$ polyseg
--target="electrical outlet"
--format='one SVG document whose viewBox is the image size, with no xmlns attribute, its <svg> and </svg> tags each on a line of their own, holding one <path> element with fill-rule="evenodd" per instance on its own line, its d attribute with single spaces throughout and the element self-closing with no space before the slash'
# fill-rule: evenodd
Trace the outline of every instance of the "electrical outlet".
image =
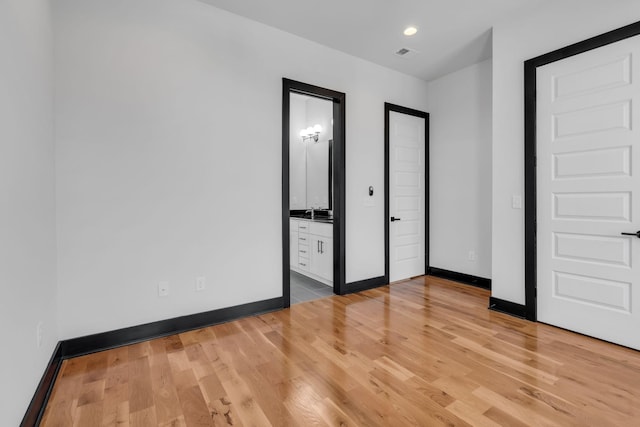
<svg viewBox="0 0 640 427">
<path fill-rule="evenodd" d="M 474 250 L 470 250 L 468 254 L 468 260 L 471 261 L 476 261 L 476 254 Z"/>
<path fill-rule="evenodd" d="M 195 287 L 196 285 L 196 291 L 202 291 L 206 289 L 206 280 L 204 276 L 202 276 L 196 278 L 196 282 Z"/>
<path fill-rule="evenodd" d="M 160 297 L 164 297 L 169 295 L 169 282 L 163 281 L 164 282 L 159 282 L 158 287 L 158 296 Z"/>
<path fill-rule="evenodd" d="M 44 329 L 43 322 L 41 321 L 37 323 L 36 333 L 36 337 L 37 347 L 39 348 L 42 346 L 44 333 Z"/>
</svg>

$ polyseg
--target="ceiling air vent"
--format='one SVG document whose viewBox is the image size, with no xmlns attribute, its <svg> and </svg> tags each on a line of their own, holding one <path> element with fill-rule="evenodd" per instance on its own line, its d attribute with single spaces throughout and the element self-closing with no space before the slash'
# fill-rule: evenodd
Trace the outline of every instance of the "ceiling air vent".
<svg viewBox="0 0 640 427">
<path fill-rule="evenodd" d="M 396 55 L 403 58 L 408 58 L 414 56 L 417 52 L 411 49 L 407 48 L 401 48 L 395 52 L 395 56 Z"/>
</svg>

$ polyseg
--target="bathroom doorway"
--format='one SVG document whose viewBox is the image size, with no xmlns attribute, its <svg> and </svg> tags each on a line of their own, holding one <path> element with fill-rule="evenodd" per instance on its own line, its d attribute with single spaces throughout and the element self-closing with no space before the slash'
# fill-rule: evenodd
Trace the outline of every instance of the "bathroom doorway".
<svg viewBox="0 0 640 427">
<path fill-rule="evenodd" d="M 283 78 L 282 149 L 282 218 L 283 240 L 283 297 L 285 306 L 334 294 L 343 294 L 345 279 L 344 204 L 345 148 L 344 144 L 345 126 L 345 94 L 327 89 Z"/>
</svg>

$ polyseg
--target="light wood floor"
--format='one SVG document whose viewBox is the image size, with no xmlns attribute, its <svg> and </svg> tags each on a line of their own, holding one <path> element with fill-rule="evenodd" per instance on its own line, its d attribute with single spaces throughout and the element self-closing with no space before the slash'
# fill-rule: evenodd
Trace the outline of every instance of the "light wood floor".
<svg viewBox="0 0 640 427">
<path fill-rule="evenodd" d="M 531 323 L 487 310 L 489 292 L 433 278 L 421 278 L 354 295 L 332 297 L 296 305 L 289 309 L 65 361 L 43 420 L 43 426 L 212 426 L 510 426 L 640 426 L 640 353 L 541 324 Z"/>
</svg>

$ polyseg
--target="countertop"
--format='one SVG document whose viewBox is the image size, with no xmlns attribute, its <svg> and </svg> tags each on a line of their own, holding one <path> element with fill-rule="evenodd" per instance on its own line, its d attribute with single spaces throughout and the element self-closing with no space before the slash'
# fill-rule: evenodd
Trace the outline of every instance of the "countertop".
<svg viewBox="0 0 640 427">
<path fill-rule="evenodd" d="M 333 218 L 321 217 L 317 217 L 313 219 L 306 217 L 290 216 L 290 219 L 294 219 L 299 220 L 311 222 L 326 223 L 332 224 L 333 222 Z"/>
</svg>

